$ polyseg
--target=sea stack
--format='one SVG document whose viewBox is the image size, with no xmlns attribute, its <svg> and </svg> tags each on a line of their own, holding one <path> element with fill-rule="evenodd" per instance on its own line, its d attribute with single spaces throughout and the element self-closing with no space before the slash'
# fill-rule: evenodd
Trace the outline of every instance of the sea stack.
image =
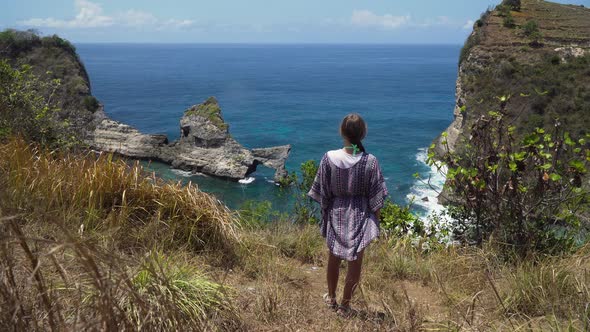
<svg viewBox="0 0 590 332">
<path fill-rule="evenodd" d="M 274 178 L 277 182 L 286 175 L 285 163 L 291 149 L 290 145 L 248 150 L 229 135 L 229 125 L 223 120 L 218 102 L 214 97 L 210 97 L 204 102 L 188 108 L 180 120 L 179 128 L 181 137 L 168 145 L 168 139 L 163 135 L 148 135 L 140 133 L 137 129 L 110 119 L 99 112 L 102 117 L 88 141 L 89 145 L 98 150 L 112 152 L 131 157 L 158 160 L 170 164 L 172 167 L 196 173 L 200 173 L 234 181 L 245 178 L 256 170 L 258 164 L 262 164 L 276 170 Z"/>
</svg>

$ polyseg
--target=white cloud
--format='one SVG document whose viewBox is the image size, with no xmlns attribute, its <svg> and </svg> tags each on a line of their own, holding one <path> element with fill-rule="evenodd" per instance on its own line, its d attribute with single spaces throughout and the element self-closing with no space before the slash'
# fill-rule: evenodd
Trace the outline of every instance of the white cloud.
<svg viewBox="0 0 590 332">
<path fill-rule="evenodd" d="M 104 27 L 113 25 L 114 21 L 112 17 L 106 16 L 102 14 L 102 7 L 98 4 L 85 0 L 75 0 L 75 6 L 77 10 L 77 15 L 72 20 L 63 20 L 52 18 L 34 18 L 19 22 L 22 25 L 37 27 L 64 28 L 85 28 Z"/>
<path fill-rule="evenodd" d="M 357 26 L 372 27 L 379 27 L 389 29 L 395 29 L 408 24 L 411 20 L 411 17 L 409 15 L 403 16 L 395 16 L 390 14 L 380 15 L 376 14 L 371 11 L 367 10 L 354 10 L 350 20 L 352 24 Z"/>
<path fill-rule="evenodd" d="M 430 18 L 416 19 L 410 15 L 396 16 L 389 14 L 380 15 L 366 9 L 364 10 L 354 10 L 350 18 L 350 24 L 362 27 L 373 27 L 392 30 L 402 27 L 425 28 L 430 28 L 439 27 L 471 29 L 475 21 L 470 20 L 466 22 L 457 20 L 447 16 L 439 16 Z M 324 23 L 328 22 L 328 24 L 333 22 L 325 20 Z"/>
<path fill-rule="evenodd" d="M 170 19 L 161 23 L 161 26 L 166 27 L 182 28 L 186 28 L 191 26 L 195 24 L 195 21 L 186 19 L 182 20 L 174 19 Z"/>
<path fill-rule="evenodd" d="M 18 22 L 18 25 L 34 27 L 63 28 L 90 28 L 107 27 L 116 25 L 133 27 L 152 26 L 159 29 L 172 28 L 186 28 L 192 26 L 195 22 L 194 20 L 182 19 L 160 19 L 148 12 L 132 9 L 112 15 L 105 15 L 100 4 L 84 0 L 75 0 L 75 5 L 77 12 L 76 16 L 69 20 L 57 19 L 52 17 L 46 18 L 33 18 Z"/>
<path fill-rule="evenodd" d="M 155 24 L 159 21 L 153 14 L 137 10 L 132 9 L 118 15 L 118 21 L 125 25 L 132 26 L 136 26 L 151 25 Z"/>
<path fill-rule="evenodd" d="M 468 20 L 463 27 L 463 29 L 467 30 L 471 30 L 472 29 L 475 22 L 472 20 Z"/>
</svg>

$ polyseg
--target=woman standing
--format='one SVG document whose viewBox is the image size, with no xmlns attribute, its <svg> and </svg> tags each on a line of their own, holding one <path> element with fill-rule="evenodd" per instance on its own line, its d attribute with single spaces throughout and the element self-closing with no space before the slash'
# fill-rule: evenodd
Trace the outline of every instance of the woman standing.
<svg viewBox="0 0 590 332">
<path fill-rule="evenodd" d="M 328 151 L 322 158 L 314 182 L 308 195 L 320 204 L 322 213 L 321 230 L 322 236 L 326 238 L 329 254 L 327 274 L 328 293 L 323 296 L 327 305 L 338 310 L 338 314 L 347 317 L 351 315 L 350 300 L 360 280 L 363 252 L 370 242 L 379 235 L 380 210 L 388 193 L 376 156 L 366 153 L 362 144 L 367 132 L 367 126 L 359 114 L 348 114 L 341 122 L 340 131 L 344 144 L 342 149 Z M 341 259 L 348 261 L 348 267 L 341 304 L 337 305 L 336 294 Z"/>
</svg>

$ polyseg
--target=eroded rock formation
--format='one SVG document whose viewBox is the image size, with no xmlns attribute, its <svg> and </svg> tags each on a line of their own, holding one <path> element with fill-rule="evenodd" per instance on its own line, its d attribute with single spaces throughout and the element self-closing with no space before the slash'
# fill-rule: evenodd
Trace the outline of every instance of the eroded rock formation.
<svg viewBox="0 0 590 332">
<path fill-rule="evenodd" d="M 143 134 L 136 129 L 132 127 L 110 119 L 101 112 L 97 112 L 97 122 L 95 131 L 89 136 L 88 144 L 98 150 L 116 153 L 134 158 L 153 159 L 169 163 L 172 167 L 197 173 L 201 173 L 235 181 L 242 179 L 254 172 L 259 164 L 275 169 L 275 182 L 286 176 L 285 163 L 290 151 L 290 145 L 248 150 L 229 135 L 229 127 L 221 116 L 221 110 L 216 99 L 212 97 L 201 104 L 195 105 L 188 109 L 180 120 L 180 138 L 169 144 L 166 135 L 153 135 Z"/>
</svg>

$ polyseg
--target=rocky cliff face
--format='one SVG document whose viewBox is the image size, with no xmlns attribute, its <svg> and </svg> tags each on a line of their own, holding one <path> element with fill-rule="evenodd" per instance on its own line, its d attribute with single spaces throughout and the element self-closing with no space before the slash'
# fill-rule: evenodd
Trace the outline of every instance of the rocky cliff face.
<svg viewBox="0 0 590 332">
<path fill-rule="evenodd" d="M 446 130 L 447 138 L 440 136 L 434 140 L 435 152 L 442 153 L 446 150 L 445 140 L 450 150 L 456 150 L 469 140 L 470 125 L 477 118 L 497 109 L 499 104 L 496 96 L 511 96 L 508 104 L 509 120 L 521 135 L 538 127 L 551 128 L 557 118 L 573 134 L 580 133 L 590 127 L 590 9 L 581 6 L 565 5 L 535 0 L 523 0 L 519 11 L 494 10 L 483 14 L 476 24 L 462 51 L 456 86 L 456 102 L 453 121 Z M 514 27 L 506 23 L 508 14 L 514 21 Z"/>
<path fill-rule="evenodd" d="M 195 105 L 188 109 L 180 120 L 180 138 L 169 144 L 165 135 L 149 135 L 141 133 L 133 127 L 111 120 L 102 113 L 98 111 L 96 128 L 87 141 L 89 145 L 98 150 L 118 153 L 129 157 L 159 160 L 170 164 L 175 168 L 198 173 L 202 173 L 231 180 L 243 179 L 256 170 L 259 164 L 275 169 L 275 180 L 278 181 L 286 175 L 285 163 L 290 151 L 290 145 L 259 149 L 249 150 L 245 148 L 229 135 L 228 126 L 221 116 L 221 110 L 216 99 L 212 97 L 201 104 Z"/>
<path fill-rule="evenodd" d="M 168 138 L 164 135 L 148 135 L 140 133 L 138 130 L 128 125 L 112 120 L 105 115 L 101 107 L 96 116 L 101 118 L 94 127 L 95 128 L 86 139 L 90 146 L 98 150 L 111 152 L 135 158 L 148 159 L 158 159 L 163 149 L 167 147 L 168 143 Z"/>
</svg>

